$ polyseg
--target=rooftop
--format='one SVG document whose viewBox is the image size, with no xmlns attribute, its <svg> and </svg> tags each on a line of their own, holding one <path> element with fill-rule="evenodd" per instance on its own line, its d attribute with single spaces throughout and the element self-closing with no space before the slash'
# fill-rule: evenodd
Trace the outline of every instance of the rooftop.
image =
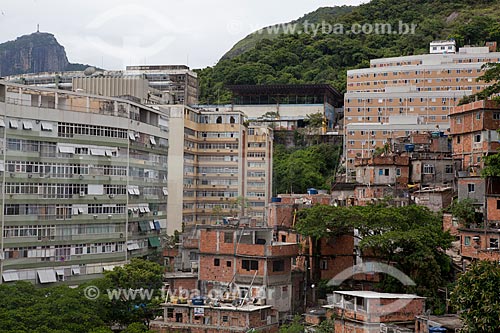
<svg viewBox="0 0 500 333">
<path fill-rule="evenodd" d="M 463 326 L 462 320 L 457 316 L 459 315 L 448 315 L 436 316 L 430 315 L 432 316 L 417 316 L 418 319 L 421 319 L 426 321 L 429 320 L 429 324 L 432 326 L 439 326 L 444 327 L 448 329 L 461 329 Z"/>
<path fill-rule="evenodd" d="M 347 295 L 357 297 L 376 299 L 421 299 L 426 298 L 412 294 L 400 294 L 388 293 L 384 293 L 369 291 L 336 291 L 333 293 L 338 294 Z"/>
<path fill-rule="evenodd" d="M 181 304 L 167 303 L 163 303 L 160 305 L 167 307 L 173 306 L 176 307 L 197 308 L 214 309 L 214 310 L 233 311 L 250 312 L 259 311 L 265 309 L 270 309 L 273 307 L 270 305 L 262 305 L 262 306 L 251 304 L 245 304 L 241 306 L 234 306 L 229 303 L 220 303 L 219 302 L 220 306 L 206 305 Z"/>
</svg>

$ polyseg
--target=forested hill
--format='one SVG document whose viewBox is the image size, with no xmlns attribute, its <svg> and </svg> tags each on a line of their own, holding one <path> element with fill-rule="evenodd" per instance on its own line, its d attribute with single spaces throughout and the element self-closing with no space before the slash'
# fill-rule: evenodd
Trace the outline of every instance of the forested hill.
<svg viewBox="0 0 500 333">
<path fill-rule="evenodd" d="M 215 66 L 199 70 L 201 103 L 213 103 L 217 98 L 222 102 L 227 102 L 230 96 L 223 86 L 238 84 L 263 84 L 330 83 L 340 91 L 345 92 L 346 69 L 368 67 L 370 59 L 382 57 L 428 53 L 428 42 L 438 39 L 456 38 L 458 46 L 466 44 L 477 45 L 487 40 L 500 42 L 500 0 L 374 0 L 356 7 L 341 7 L 321 8 L 314 12 L 308 14 L 294 22 L 299 24 L 304 22 L 320 24 L 322 21 L 338 27 L 341 23 L 347 32 L 353 24 L 378 23 L 389 23 L 397 29 L 400 22 L 417 25 L 414 34 L 372 34 L 334 33 L 328 34 L 318 33 L 284 34 L 282 28 L 277 35 L 269 34 L 267 30 L 251 34 L 235 45 Z"/>
</svg>

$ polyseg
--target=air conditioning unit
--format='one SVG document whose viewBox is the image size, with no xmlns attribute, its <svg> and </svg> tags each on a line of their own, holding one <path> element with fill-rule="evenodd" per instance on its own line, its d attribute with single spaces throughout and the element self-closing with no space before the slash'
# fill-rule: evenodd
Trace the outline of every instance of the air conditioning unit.
<svg viewBox="0 0 500 333">
<path fill-rule="evenodd" d="M 85 192 L 81 191 L 79 194 L 80 197 L 84 197 L 85 196 Z"/>
<path fill-rule="evenodd" d="M 110 193 L 109 198 L 114 198 L 115 196 L 115 194 L 111 194 Z"/>
</svg>

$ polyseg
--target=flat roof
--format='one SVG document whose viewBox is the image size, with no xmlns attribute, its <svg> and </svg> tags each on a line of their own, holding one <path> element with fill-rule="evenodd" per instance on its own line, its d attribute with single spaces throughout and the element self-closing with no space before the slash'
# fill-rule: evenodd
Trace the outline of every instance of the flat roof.
<svg viewBox="0 0 500 333">
<path fill-rule="evenodd" d="M 430 316 L 415 316 L 419 319 L 425 320 L 427 321 L 428 320 L 430 325 L 435 326 L 436 326 L 436 324 L 449 329 L 458 329 L 463 328 L 463 323 L 461 319 L 460 319 L 458 315 L 448 315 L 436 316 L 432 315 Z"/>
<path fill-rule="evenodd" d="M 162 303 L 161 305 L 165 307 L 175 307 L 198 308 L 204 308 L 225 311 L 234 311 L 251 312 L 266 309 L 270 309 L 273 307 L 270 305 L 264 305 L 260 306 L 251 304 L 247 304 L 240 306 L 234 306 L 228 303 L 219 303 L 221 306 L 216 307 L 211 305 L 202 305 L 184 304 Z"/>
<path fill-rule="evenodd" d="M 367 298 L 388 299 L 423 299 L 426 297 L 417 296 L 419 295 L 409 294 L 400 294 L 388 293 L 384 293 L 369 291 L 336 291 L 333 293 L 338 294 L 347 295 L 357 297 Z"/>
<path fill-rule="evenodd" d="M 285 95 L 289 94 L 314 93 L 327 93 L 331 94 L 334 98 L 342 99 L 342 95 L 334 88 L 328 84 L 272 84 L 270 85 L 232 85 L 226 86 L 230 91 L 237 95 L 260 94 L 264 94 Z"/>
</svg>

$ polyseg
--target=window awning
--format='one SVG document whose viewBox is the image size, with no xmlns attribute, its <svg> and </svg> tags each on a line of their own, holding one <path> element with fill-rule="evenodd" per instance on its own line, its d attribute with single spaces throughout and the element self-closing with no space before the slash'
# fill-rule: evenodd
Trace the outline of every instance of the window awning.
<svg viewBox="0 0 500 333">
<path fill-rule="evenodd" d="M 113 270 L 115 267 L 115 265 L 106 265 L 108 266 L 103 266 L 103 271 L 113 271 Z"/>
<path fill-rule="evenodd" d="M 17 120 L 12 120 L 12 118 L 9 122 L 10 126 L 10 128 L 16 129 L 18 128 L 18 124 Z"/>
<path fill-rule="evenodd" d="M 154 221 L 155 230 L 161 230 L 160 222 L 158 221 Z"/>
<path fill-rule="evenodd" d="M 144 211 L 148 213 L 150 212 L 150 210 L 148 206 L 144 206 Z"/>
<path fill-rule="evenodd" d="M 128 192 L 131 196 L 132 195 L 136 194 L 134 193 L 134 189 L 130 187 L 128 188 Z"/>
<path fill-rule="evenodd" d="M 111 150 L 105 150 L 105 155 L 109 157 L 113 156 L 113 151 Z"/>
<path fill-rule="evenodd" d="M 139 207 L 139 211 L 142 213 L 145 213 L 146 212 L 144 207 Z"/>
<path fill-rule="evenodd" d="M 136 137 L 135 139 L 135 133 L 133 132 L 129 132 L 129 139 L 133 141 L 135 141 Z"/>
<path fill-rule="evenodd" d="M 140 249 L 139 245 L 136 243 L 131 243 L 133 244 L 128 244 L 127 246 L 127 250 L 136 250 Z"/>
<path fill-rule="evenodd" d="M 32 122 L 30 121 L 23 121 L 23 129 L 26 130 L 32 130 L 33 128 Z"/>
<path fill-rule="evenodd" d="M 98 156 L 105 156 L 106 154 L 104 149 L 91 148 L 90 151 L 91 151 L 91 155 Z"/>
<path fill-rule="evenodd" d="M 5 169 L 3 161 L 0 161 L 0 172 L 6 171 L 5 170 Z"/>
<path fill-rule="evenodd" d="M 4 282 L 18 281 L 19 279 L 19 277 L 18 272 L 13 271 L 11 272 L 7 272 L 9 271 L 5 272 L 2 275 Z"/>
<path fill-rule="evenodd" d="M 51 269 L 47 269 L 49 270 L 43 270 L 37 271 L 37 273 L 40 283 L 44 284 L 45 283 L 49 283 L 56 282 L 57 280 L 55 271 Z"/>
<path fill-rule="evenodd" d="M 160 245 L 160 241 L 159 237 L 150 237 L 148 238 L 149 244 L 152 247 L 159 247 Z"/>
<path fill-rule="evenodd" d="M 145 221 L 140 221 L 139 223 L 139 227 L 140 231 L 150 231 L 150 227 L 149 222 Z"/>
<path fill-rule="evenodd" d="M 150 228 L 151 230 L 155 230 L 156 229 L 153 221 L 150 221 L 149 224 L 150 224 Z"/>
<path fill-rule="evenodd" d="M 5 127 L 5 124 L 4 119 L 0 119 L 0 127 Z"/>
<path fill-rule="evenodd" d="M 58 146 L 58 149 L 60 153 L 76 154 L 75 153 L 75 147 L 71 146 Z"/>
<path fill-rule="evenodd" d="M 140 195 L 140 192 L 138 187 L 136 187 L 132 190 L 134 190 L 134 194 L 136 195 Z"/>
<path fill-rule="evenodd" d="M 156 145 L 156 141 L 154 137 L 152 136 L 150 136 L 150 142 L 152 145 Z"/>
<path fill-rule="evenodd" d="M 64 269 L 56 269 L 55 271 L 57 276 L 64 276 Z"/>
<path fill-rule="evenodd" d="M 41 129 L 44 131 L 53 131 L 53 125 L 51 123 L 45 122 L 41 122 Z"/>
<path fill-rule="evenodd" d="M 168 189 L 165 187 L 164 186 L 162 190 L 164 195 L 167 196 L 168 194 Z"/>
<path fill-rule="evenodd" d="M 72 271 L 73 275 L 79 275 L 80 273 L 80 267 L 72 267 Z"/>
</svg>

